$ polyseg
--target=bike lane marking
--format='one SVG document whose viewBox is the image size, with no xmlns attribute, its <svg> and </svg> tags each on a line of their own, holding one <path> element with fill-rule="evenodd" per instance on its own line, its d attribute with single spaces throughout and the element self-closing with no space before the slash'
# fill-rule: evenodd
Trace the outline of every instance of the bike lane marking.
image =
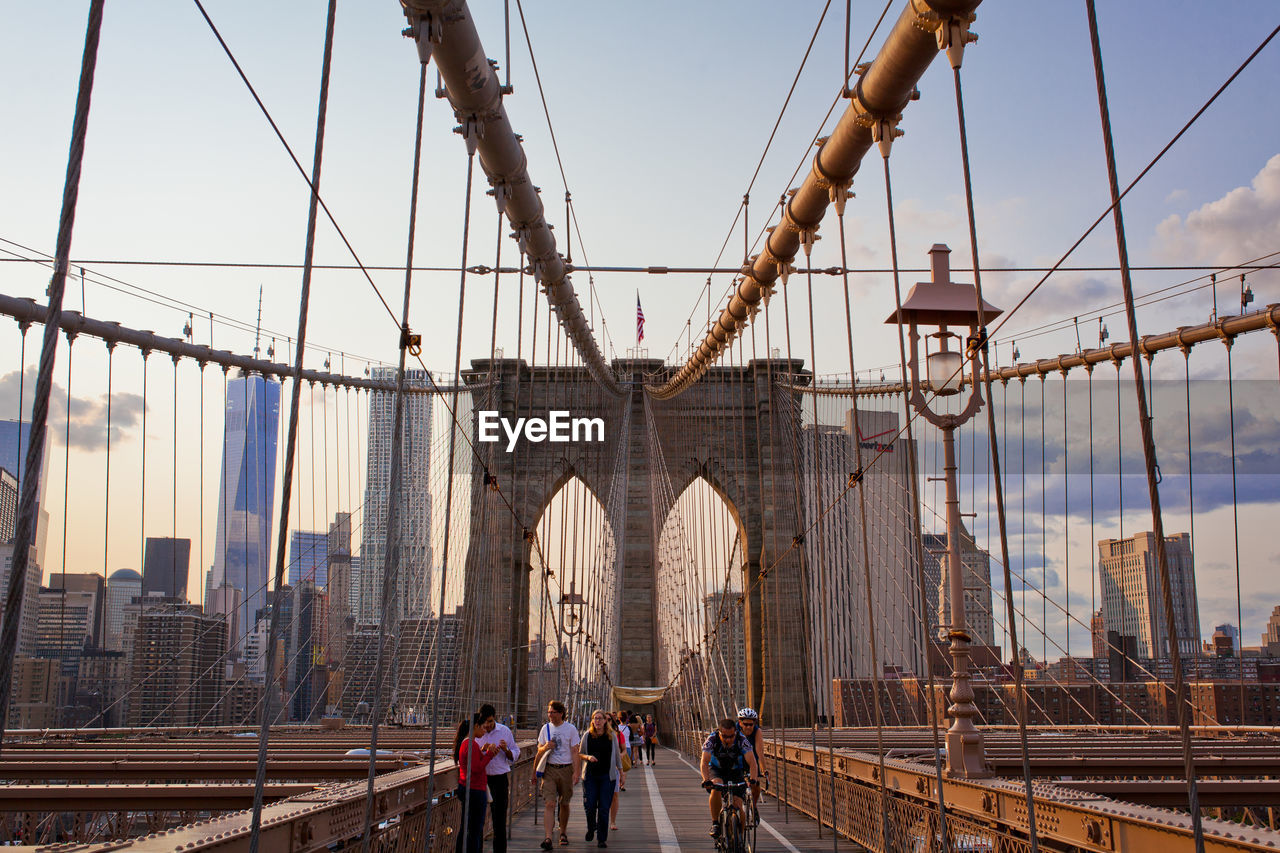
<svg viewBox="0 0 1280 853">
<path fill-rule="evenodd" d="M 659 791 L 656 777 L 652 770 L 647 763 L 644 767 L 651 808 L 661 850 L 665 853 L 680 853 L 680 848 L 674 827 L 671 822 Z"/>
</svg>

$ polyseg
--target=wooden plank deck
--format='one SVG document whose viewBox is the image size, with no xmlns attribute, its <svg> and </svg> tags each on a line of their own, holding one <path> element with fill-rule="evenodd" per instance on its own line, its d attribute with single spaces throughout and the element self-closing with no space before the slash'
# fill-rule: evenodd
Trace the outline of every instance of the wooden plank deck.
<svg viewBox="0 0 1280 853">
<path fill-rule="evenodd" d="M 702 789 L 696 767 L 675 750 L 661 748 L 653 766 L 637 765 L 627 774 L 625 791 L 615 794 L 621 798 L 617 820 L 618 828 L 609 832 L 608 849 L 614 853 L 674 853 L 715 850 L 709 834 L 710 822 L 706 793 Z M 763 853 L 823 853 L 835 849 L 852 853 L 863 848 L 842 837 L 834 848 L 829 828 L 823 828 L 820 839 L 816 822 L 793 809 L 782 807 L 766 793 L 760 800 L 762 823 L 757 832 L 757 850 Z M 544 801 L 540 800 L 514 818 L 509 851 L 536 851 L 546 834 L 543 824 Z M 570 817 L 567 848 L 556 844 L 554 849 L 581 853 L 598 849 L 595 841 L 585 842 L 585 820 L 580 787 L 576 789 Z"/>
</svg>

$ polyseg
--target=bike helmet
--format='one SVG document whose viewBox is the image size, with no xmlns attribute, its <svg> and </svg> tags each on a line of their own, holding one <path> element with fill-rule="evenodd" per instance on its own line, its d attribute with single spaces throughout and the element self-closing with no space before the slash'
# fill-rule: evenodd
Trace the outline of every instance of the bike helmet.
<svg viewBox="0 0 1280 853">
<path fill-rule="evenodd" d="M 738 711 L 737 716 L 739 720 L 747 719 L 759 722 L 759 715 L 755 710 L 749 707 L 744 707 Z"/>
</svg>

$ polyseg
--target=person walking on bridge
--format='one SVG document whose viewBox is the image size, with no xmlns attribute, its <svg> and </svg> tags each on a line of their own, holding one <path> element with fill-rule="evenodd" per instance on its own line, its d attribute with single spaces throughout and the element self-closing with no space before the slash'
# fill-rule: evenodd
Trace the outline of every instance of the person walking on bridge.
<svg viewBox="0 0 1280 853">
<path fill-rule="evenodd" d="M 459 792 L 463 797 L 456 853 L 481 853 L 483 846 L 483 833 L 487 801 L 488 779 L 486 768 L 499 748 L 493 745 L 482 745 L 478 742 L 485 735 L 484 718 L 478 713 L 471 718 L 469 735 L 460 742 L 456 756 L 458 766 Z"/>
<path fill-rule="evenodd" d="M 567 828 L 573 791 L 581 776 L 580 734 L 574 725 L 565 719 L 565 706 L 560 700 L 551 700 L 547 710 L 548 720 L 539 731 L 537 759 L 535 763 L 535 785 L 541 777 L 541 791 L 546 802 L 544 823 L 547 834 L 540 847 L 544 850 L 552 850 L 551 834 L 558 807 L 559 829 L 559 845 L 568 846 Z"/>
<path fill-rule="evenodd" d="M 579 752 L 586 764 L 582 777 L 587 826 L 586 841 L 596 839 L 598 848 L 607 848 L 610 812 L 621 769 L 619 746 L 616 733 L 611 729 L 604 711 L 598 709 L 593 712 L 589 729 L 581 739 Z"/>
<path fill-rule="evenodd" d="M 482 724 L 486 733 L 479 741 L 481 746 L 493 745 L 497 750 L 486 767 L 489 792 L 491 799 L 489 803 L 493 833 L 493 853 L 506 853 L 508 837 L 507 820 L 512 762 L 518 760 L 520 751 L 510 727 L 496 721 L 496 710 L 493 705 L 487 703 L 481 706 L 479 713 L 483 720 Z"/>
<path fill-rule="evenodd" d="M 655 752 L 658 739 L 658 733 L 656 724 L 652 715 L 646 715 L 643 730 L 644 741 L 648 764 L 655 765 Z"/>
</svg>

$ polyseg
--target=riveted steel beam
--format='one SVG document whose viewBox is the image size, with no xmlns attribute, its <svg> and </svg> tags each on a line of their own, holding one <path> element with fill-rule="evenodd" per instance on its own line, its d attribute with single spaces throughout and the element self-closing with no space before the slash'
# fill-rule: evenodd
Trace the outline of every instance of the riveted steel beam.
<svg viewBox="0 0 1280 853">
<path fill-rule="evenodd" d="M 137 330 L 113 321 L 96 320 L 73 311 L 62 311 L 60 326 L 67 335 L 96 337 L 109 345 L 122 344 L 136 347 L 145 352 L 163 352 L 177 359 L 188 358 L 200 364 L 215 364 L 227 369 L 236 368 L 246 373 L 272 377 L 282 381 L 293 377 L 293 366 L 241 355 L 160 335 L 148 330 Z M 328 386 L 390 392 L 396 391 L 396 383 L 305 369 L 300 372 L 300 381 Z M 46 308 L 31 299 L 0 294 L 0 315 L 10 316 L 20 324 L 44 322 Z M 451 391 L 475 390 L 473 385 L 455 387 L 448 385 L 426 387 L 414 385 L 403 389 L 409 393 L 447 393 Z M 123 731 L 114 729 L 94 731 Z M 20 730 L 19 735 L 30 733 Z"/>
<path fill-rule="evenodd" d="M 802 185 L 791 192 L 778 225 L 772 228 L 763 251 L 744 265 L 740 281 L 720 316 L 712 323 L 701 344 L 684 365 L 662 385 L 648 387 L 651 394 L 665 400 L 686 390 L 718 358 L 766 302 L 780 277 L 785 283 L 801 245 L 813 239 L 836 190 L 848 187 L 868 150 L 881 139 L 893 140 L 902 111 L 915 94 L 917 83 L 939 52 L 939 32 L 958 20 L 967 24 L 981 0 L 909 0 L 881 49 L 852 89 L 850 104 L 827 139 L 821 142 Z"/>
<path fill-rule="evenodd" d="M 1249 333 L 1280 328 L 1280 304 L 1271 304 L 1260 310 L 1237 316 L 1230 316 L 1198 325 L 1180 327 L 1173 331 L 1141 336 L 1136 350 L 1147 358 L 1158 352 L 1174 349 L 1187 350 L 1200 343 L 1217 340 L 1230 340 Z M 1090 370 L 1097 365 L 1105 363 L 1118 364 L 1133 356 L 1136 348 L 1127 340 L 1105 347 L 1089 349 L 994 369 L 982 376 L 998 382 L 1060 374 L 1079 368 Z M 860 382 L 855 386 L 846 382 L 826 383 L 820 381 L 811 385 L 807 383 L 780 383 L 793 390 L 824 396 L 891 396 L 903 394 L 901 382 Z M 969 384 L 966 377 L 961 384 Z"/>
<path fill-rule="evenodd" d="M 595 380 L 615 394 L 623 393 L 599 349 L 568 275 L 565 260 L 559 253 L 536 188 L 531 181 L 521 140 L 510 124 L 502 100 L 503 90 L 493 63 L 487 57 L 465 0 L 400 0 L 410 26 L 405 32 L 416 40 L 421 62 L 434 59 L 459 125 L 458 130 L 478 155 L 499 209 L 505 215 L 518 242 L 561 325 Z"/>
</svg>

